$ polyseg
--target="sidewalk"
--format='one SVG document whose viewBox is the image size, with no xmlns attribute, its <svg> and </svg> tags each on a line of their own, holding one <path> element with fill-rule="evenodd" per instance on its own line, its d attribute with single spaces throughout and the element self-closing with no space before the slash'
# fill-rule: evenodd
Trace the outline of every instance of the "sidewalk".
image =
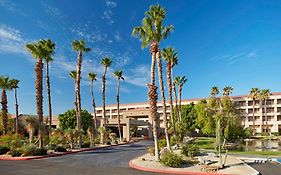
<svg viewBox="0 0 281 175">
<path fill-rule="evenodd" d="M 185 165 L 184 167 L 180 168 L 175 168 L 167 167 L 154 160 L 154 157 L 148 154 L 146 154 L 142 156 L 132 160 L 129 162 L 129 166 L 135 169 L 146 171 L 173 174 L 194 174 L 203 175 L 207 174 L 210 175 L 214 174 L 219 175 L 257 175 L 260 173 L 254 169 L 240 160 L 233 156 L 229 156 L 227 157 L 226 166 L 225 168 L 220 170 L 217 172 L 213 173 L 201 171 L 201 167 L 198 165 Z M 144 157 L 145 161 L 142 160 Z M 218 160 L 213 160 L 216 161 Z"/>
</svg>

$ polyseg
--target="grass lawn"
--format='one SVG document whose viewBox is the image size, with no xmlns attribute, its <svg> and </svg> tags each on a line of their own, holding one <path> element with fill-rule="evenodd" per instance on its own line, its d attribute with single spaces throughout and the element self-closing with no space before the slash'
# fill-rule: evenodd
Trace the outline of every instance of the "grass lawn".
<svg viewBox="0 0 281 175">
<path fill-rule="evenodd" d="M 195 140 L 195 144 L 201 149 L 214 149 L 215 138 L 207 137 L 200 137 Z"/>
</svg>

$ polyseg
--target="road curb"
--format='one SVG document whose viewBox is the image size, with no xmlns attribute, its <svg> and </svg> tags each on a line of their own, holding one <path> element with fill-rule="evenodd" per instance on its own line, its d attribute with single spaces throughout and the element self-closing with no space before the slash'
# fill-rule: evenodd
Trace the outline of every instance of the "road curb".
<svg viewBox="0 0 281 175">
<path fill-rule="evenodd" d="M 185 172 L 173 170 L 168 170 L 158 169 L 148 168 L 140 166 L 137 165 L 133 163 L 133 160 L 131 160 L 130 162 L 129 160 L 129 165 L 131 168 L 143 171 L 158 173 L 172 174 L 191 175 L 232 175 L 232 174 L 216 173 L 218 172 L 213 173 L 209 172 L 191 172 L 183 171 Z"/>
<path fill-rule="evenodd" d="M 89 151 L 102 149 L 106 148 L 119 146 L 129 144 L 134 143 L 136 142 L 125 142 L 127 143 L 123 143 L 115 145 L 108 145 L 100 147 L 88 148 L 81 150 L 64 152 L 62 153 L 55 153 L 47 155 L 41 156 L 25 157 L 1 157 L 0 155 L 0 161 L 3 160 L 17 161 L 30 160 L 41 159 L 55 157 L 63 156 L 65 155 L 77 153 Z"/>
</svg>

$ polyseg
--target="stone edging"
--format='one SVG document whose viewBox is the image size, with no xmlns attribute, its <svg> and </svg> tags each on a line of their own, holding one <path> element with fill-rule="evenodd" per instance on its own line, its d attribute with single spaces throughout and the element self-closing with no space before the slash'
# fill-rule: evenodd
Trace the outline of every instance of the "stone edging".
<svg viewBox="0 0 281 175">
<path fill-rule="evenodd" d="M 123 143 L 114 145 L 108 145 L 100 147 L 88 148 L 81 150 L 71 151 L 60 153 L 55 153 L 47 155 L 41 156 L 24 157 L 1 157 L 0 155 L 0 161 L 3 160 L 10 160 L 14 161 L 25 160 L 31 160 L 47 158 L 53 157 L 57 157 L 66 155 L 71 154 L 82 152 L 96 150 L 106 148 L 118 146 L 128 144 L 133 143 L 135 142 L 125 142 L 127 143 Z"/>
<path fill-rule="evenodd" d="M 137 165 L 133 163 L 133 160 L 136 160 L 134 159 L 130 161 L 129 160 L 129 165 L 131 168 L 143 171 L 159 173 L 171 174 L 175 174 L 190 175 L 196 175 L 194 174 L 199 175 L 230 175 L 232 174 L 216 173 L 218 172 L 213 173 L 209 172 L 198 172 L 192 171 L 194 172 L 188 171 L 184 171 L 168 170 L 158 169 L 148 168 L 140 166 Z"/>
</svg>

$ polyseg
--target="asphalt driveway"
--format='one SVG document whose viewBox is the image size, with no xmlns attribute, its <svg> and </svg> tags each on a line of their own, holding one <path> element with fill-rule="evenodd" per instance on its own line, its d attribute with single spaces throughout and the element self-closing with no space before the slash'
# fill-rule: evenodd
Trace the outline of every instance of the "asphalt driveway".
<svg viewBox="0 0 281 175">
<path fill-rule="evenodd" d="M 157 175 L 159 173 L 152 173 L 135 170 L 131 169 L 128 165 L 128 161 L 143 154 L 146 152 L 146 147 L 152 144 L 152 142 L 139 142 L 136 143 L 109 148 L 74 154 L 57 157 L 38 160 L 18 161 L 0 161 L 0 174 L 7 175 L 120 175 L 144 175 L 153 174 Z"/>
</svg>

